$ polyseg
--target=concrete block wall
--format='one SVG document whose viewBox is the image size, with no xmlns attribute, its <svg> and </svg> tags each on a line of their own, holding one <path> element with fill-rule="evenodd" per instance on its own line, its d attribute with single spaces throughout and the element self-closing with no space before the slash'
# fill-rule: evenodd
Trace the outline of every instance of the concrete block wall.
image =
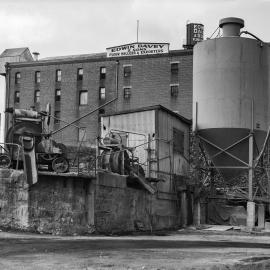
<svg viewBox="0 0 270 270">
<path fill-rule="evenodd" d="M 28 210 L 29 200 L 28 185 L 23 171 L 19 171 L 6 169 L 0 169 L 0 227 L 20 229 L 24 230 L 28 229 L 29 225 L 29 220 L 28 218 L 29 214 Z"/>
<path fill-rule="evenodd" d="M 150 230 L 165 229 L 179 227 L 181 218 L 181 214 L 179 206 L 173 196 L 157 194 L 151 195 L 146 190 L 131 188 L 126 186 L 126 177 L 115 174 L 101 173 L 97 179 L 82 179 L 82 178 L 39 175 L 38 183 L 29 187 L 22 171 L 8 170 L 1 169 L 0 172 L 0 227 L 20 229 L 43 233 L 48 233 L 58 235 L 69 235 L 91 233 L 95 231 L 102 233 L 128 232 L 137 230 L 138 223 L 142 225 L 141 230 Z"/>
<path fill-rule="evenodd" d="M 145 190 L 138 190 L 126 187 L 126 177 L 115 174 L 103 173 L 99 173 L 99 183 L 97 183 L 95 202 L 95 225 L 98 232 L 120 232 L 135 231 L 135 222 L 139 221 L 143 223 L 145 229 L 150 230 L 151 226 L 151 220 L 149 215 L 151 204 L 150 205 L 151 198 Z"/>
<path fill-rule="evenodd" d="M 39 176 L 39 180 L 38 183 L 30 187 L 29 196 L 29 228 L 34 231 L 45 233 L 72 235 L 73 234 L 82 234 L 88 232 L 87 215 L 87 211 L 86 206 L 87 200 L 86 196 L 87 192 L 87 181 L 85 180 L 72 178 L 56 177 L 51 178 L 46 176 Z"/>
<path fill-rule="evenodd" d="M 95 221 L 96 229 L 101 232 L 110 232 L 135 231 L 137 222 L 143 225 L 143 230 L 151 230 L 166 229 L 178 227 L 181 223 L 180 219 L 181 213 L 174 196 L 169 195 L 161 197 L 159 194 L 152 195 L 144 189 L 136 189 L 123 186 L 123 182 L 125 182 L 125 177 L 114 174 L 100 173 L 99 175 L 100 181 L 96 190 L 95 205 Z"/>
</svg>

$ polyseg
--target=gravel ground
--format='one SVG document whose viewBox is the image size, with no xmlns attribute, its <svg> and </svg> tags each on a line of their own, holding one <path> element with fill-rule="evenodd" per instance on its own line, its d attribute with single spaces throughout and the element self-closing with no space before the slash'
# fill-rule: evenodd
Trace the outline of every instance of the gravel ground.
<svg viewBox="0 0 270 270">
<path fill-rule="evenodd" d="M 233 232 L 226 232 L 222 233 L 188 230 L 183 230 L 176 232 L 170 232 L 163 236 L 158 235 L 114 236 L 110 237 L 102 236 L 84 236 L 64 237 L 24 233 L 0 232 L 0 269 L 6 270 L 13 269 L 37 270 L 42 269 L 52 269 L 56 270 L 69 269 L 83 269 L 87 270 L 100 269 L 102 270 L 107 269 L 145 269 L 166 270 L 173 269 L 196 270 L 194 269 L 229 270 L 239 270 L 248 269 L 253 270 L 270 269 L 270 236 L 262 234 L 260 235 L 256 234 Z"/>
</svg>

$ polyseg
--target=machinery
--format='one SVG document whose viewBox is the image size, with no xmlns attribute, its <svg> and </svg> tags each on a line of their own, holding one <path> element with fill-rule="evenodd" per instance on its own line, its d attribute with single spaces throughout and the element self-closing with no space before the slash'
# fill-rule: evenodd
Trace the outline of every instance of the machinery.
<svg viewBox="0 0 270 270">
<path fill-rule="evenodd" d="M 21 164 L 22 164 L 24 160 L 27 166 L 26 171 L 32 166 L 32 171 L 36 171 L 35 164 L 47 166 L 48 170 L 52 170 L 58 173 L 63 173 L 69 171 L 69 164 L 66 158 L 66 148 L 63 144 L 57 143 L 50 138 L 49 126 L 50 124 L 50 106 L 48 103 L 46 111 L 40 112 L 28 110 L 8 108 L 6 112 L 12 114 L 12 125 L 8 131 L 6 137 L 6 143 L 8 151 L 5 151 L 0 157 L 3 161 L 0 165 L 3 165 L 8 162 L 4 160 L 7 155 L 10 160 L 10 165 L 15 163 L 18 156 Z M 16 148 L 12 145 L 21 145 L 24 149 L 24 154 L 18 152 L 20 148 Z M 29 155 L 25 154 L 28 152 Z"/>
<path fill-rule="evenodd" d="M 138 158 L 134 156 L 133 151 L 134 149 L 130 147 L 125 147 L 123 143 L 124 137 L 122 132 L 122 134 L 115 132 L 110 132 L 102 141 L 99 145 L 99 148 L 102 152 L 100 156 L 100 167 L 105 170 L 113 173 L 117 173 L 123 175 L 127 175 L 131 176 L 127 180 L 129 185 L 135 185 L 137 184 L 143 187 L 151 193 L 155 193 L 154 188 L 147 182 L 145 178 L 145 174 L 144 170 L 140 164 Z"/>
</svg>

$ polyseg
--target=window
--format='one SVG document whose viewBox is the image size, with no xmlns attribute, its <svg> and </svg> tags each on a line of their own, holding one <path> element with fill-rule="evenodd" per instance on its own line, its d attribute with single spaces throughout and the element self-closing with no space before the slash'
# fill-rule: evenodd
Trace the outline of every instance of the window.
<svg viewBox="0 0 270 270">
<path fill-rule="evenodd" d="M 36 90 L 34 94 L 34 102 L 36 103 L 40 103 L 40 90 Z"/>
<path fill-rule="evenodd" d="M 78 134 L 78 141 L 81 142 L 85 142 L 87 139 L 86 133 L 86 129 L 85 127 L 81 127 L 80 129 L 79 127 Z"/>
<path fill-rule="evenodd" d="M 131 88 L 124 88 L 124 99 L 129 99 L 131 95 Z"/>
<path fill-rule="evenodd" d="M 18 73 L 15 73 L 15 84 L 19 84 L 20 82 L 21 77 L 21 73 L 20 72 L 16 72 Z"/>
<path fill-rule="evenodd" d="M 131 66 L 130 65 L 128 66 L 124 66 L 124 77 L 130 77 L 131 75 Z"/>
<path fill-rule="evenodd" d="M 184 153 L 184 132 L 175 128 L 173 130 L 173 149 L 174 151 L 179 153 L 182 154 Z"/>
<path fill-rule="evenodd" d="M 176 62 L 172 62 L 174 63 L 171 63 L 171 74 L 177 75 L 178 73 L 179 68 L 178 65 L 180 63 Z"/>
<path fill-rule="evenodd" d="M 54 124 L 59 124 L 60 122 L 60 118 L 61 116 L 60 111 L 55 111 L 54 114 Z"/>
<path fill-rule="evenodd" d="M 105 79 L 106 77 L 106 67 L 101 67 L 100 70 L 100 79 Z"/>
<path fill-rule="evenodd" d="M 88 103 L 88 91 L 80 91 L 79 100 L 79 105 L 87 105 Z"/>
<path fill-rule="evenodd" d="M 14 97 L 14 101 L 15 103 L 19 103 L 20 101 L 20 92 L 19 91 L 15 91 Z"/>
<path fill-rule="evenodd" d="M 40 71 L 36 71 L 35 74 L 35 83 L 40 83 L 41 74 Z"/>
<path fill-rule="evenodd" d="M 106 92 L 105 87 L 100 87 L 99 92 L 99 99 L 101 100 L 105 100 L 106 96 Z"/>
<path fill-rule="evenodd" d="M 61 82 L 61 78 L 62 80 L 61 75 L 61 70 L 59 69 L 57 70 L 56 71 L 56 82 Z"/>
<path fill-rule="evenodd" d="M 83 79 L 83 68 L 78 68 L 77 71 L 77 79 L 78 81 L 82 81 Z"/>
<path fill-rule="evenodd" d="M 171 91 L 171 96 L 173 97 L 177 97 L 178 95 L 179 89 L 179 85 L 177 84 L 172 84 L 174 85 L 170 85 Z"/>
<path fill-rule="evenodd" d="M 61 89 L 56 89 L 55 92 L 55 100 L 56 102 L 60 102 L 61 98 Z"/>
</svg>

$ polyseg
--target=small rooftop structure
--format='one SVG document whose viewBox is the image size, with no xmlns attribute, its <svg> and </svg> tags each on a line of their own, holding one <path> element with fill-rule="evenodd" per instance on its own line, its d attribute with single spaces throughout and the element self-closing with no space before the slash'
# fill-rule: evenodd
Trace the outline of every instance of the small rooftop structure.
<svg viewBox="0 0 270 270">
<path fill-rule="evenodd" d="M 6 63 L 17 62 L 25 62 L 34 61 L 33 57 L 29 49 L 30 48 L 24 47 L 20 48 L 13 48 L 4 50 L 4 51 L 0 56 L 0 74 L 5 74 L 5 65 Z"/>
</svg>

